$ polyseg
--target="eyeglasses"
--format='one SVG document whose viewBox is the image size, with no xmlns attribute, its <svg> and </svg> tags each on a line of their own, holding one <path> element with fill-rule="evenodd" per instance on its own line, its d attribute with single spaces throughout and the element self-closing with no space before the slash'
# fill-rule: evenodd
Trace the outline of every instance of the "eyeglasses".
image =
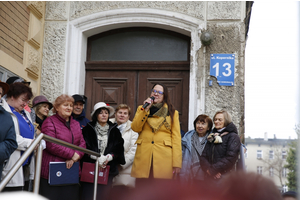
<svg viewBox="0 0 300 200">
<path fill-rule="evenodd" d="M 20 100 L 24 103 L 28 104 L 29 102 L 29 100 L 28 99 L 20 98 Z"/>
<path fill-rule="evenodd" d="M 161 95 L 165 94 L 161 91 L 158 91 L 153 89 L 152 92 L 152 93 L 160 95 Z"/>
</svg>

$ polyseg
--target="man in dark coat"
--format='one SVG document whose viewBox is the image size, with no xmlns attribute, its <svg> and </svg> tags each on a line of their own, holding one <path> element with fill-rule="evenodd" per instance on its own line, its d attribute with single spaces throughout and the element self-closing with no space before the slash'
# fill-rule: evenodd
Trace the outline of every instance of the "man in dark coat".
<svg viewBox="0 0 300 200">
<path fill-rule="evenodd" d="M 8 84 L 5 83 L 0 81 L 0 99 L 1 103 L 0 108 L 0 119 L 1 123 L 0 136 L 0 179 L 1 181 L 2 169 L 3 171 L 3 166 L 6 160 L 8 160 L 10 156 L 15 150 L 18 146 L 17 142 L 16 141 L 16 136 L 14 124 L 12 118 L 8 112 L 2 107 L 2 101 L 1 97 L 6 94 L 9 88 Z"/>
<path fill-rule="evenodd" d="M 87 125 L 87 123 L 91 121 L 89 120 L 85 117 L 85 113 L 84 109 L 85 99 L 84 100 L 83 95 L 76 94 L 72 96 L 74 99 L 73 111 L 72 115 L 74 119 L 80 123 L 81 130 L 82 129 Z"/>
</svg>

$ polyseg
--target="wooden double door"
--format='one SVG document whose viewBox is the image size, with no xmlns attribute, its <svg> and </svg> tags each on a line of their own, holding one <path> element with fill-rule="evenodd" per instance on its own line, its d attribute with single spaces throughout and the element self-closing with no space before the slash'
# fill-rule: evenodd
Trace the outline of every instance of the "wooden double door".
<svg viewBox="0 0 300 200">
<path fill-rule="evenodd" d="M 170 98 L 172 103 L 179 112 L 181 125 L 181 129 L 186 132 L 188 128 L 189 91 L 189 66 L 185 63 L 171 63 L 167 64 L 165 63 L 161 65 L 158 63 L 140 63 L 142 62 L 134 63 L 126 63 L 106 62 L 99 64 L 99 62 L 86 62 L 86 73 L 85 94 L 87 97 L 87 103 L 86 108 L 87 116 L 89 119 L 94 105 L 98 102 L 104 102 L 115 108 L 121 103 L 124 103 L 130 106 L 132 110 L 130 118 L 132 120 L 139 105 L 143 104 L 144 100 L 150 95 L 152 86 L 156 83 L 162 83 L 167 86 Z"/>
</svg>

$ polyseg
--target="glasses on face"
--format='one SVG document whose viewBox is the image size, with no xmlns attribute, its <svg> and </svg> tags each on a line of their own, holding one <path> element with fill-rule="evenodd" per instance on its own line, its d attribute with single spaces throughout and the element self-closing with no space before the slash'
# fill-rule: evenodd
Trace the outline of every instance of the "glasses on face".
<svg viewBox="0 0 300 200">
<path fill-rule="evenodd" d="M 29 102 L 29 100 L 21 97 L 20 100 L 24 103 L 28 104 Z"/>
<path fill-rule="evenodd" d="M 158 91 L 154 89 L 152 91 L 153 94 L 163 95 L 164 93 L 162 91 Z"/>
</svg>

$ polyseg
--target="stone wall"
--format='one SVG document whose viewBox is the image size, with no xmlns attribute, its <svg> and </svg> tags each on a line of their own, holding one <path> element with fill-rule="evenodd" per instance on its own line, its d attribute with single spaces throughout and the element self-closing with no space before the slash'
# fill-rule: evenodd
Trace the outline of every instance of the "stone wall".
<svg viewBox="0 0 300 200">
<path fill-rule="evenodd" d="M 68 39 L 67 32 L 70 21 L 79 19 L 88 16 L 92 19 L 95 14 L 112 10 L 141 9 L 156 9 L 160 11 L 169 11 L 183 14 L 188 17 L 196 19 L 205 24 L 205 28 L 214 34 L 214 40 L 210 46 L 198 48 L 196 55 L 197 67 L 195 68 L 197 82 L 196 91 L 189 91 L 197 93 L 195 103 L 199 102 L 204 103 L 204 108 L 205 113 L 212 117 L 216 111 L 226 108 L 233 117 L 233 121 L 238 127 L 240 132 L 244 133 L 244 69 L 245 33 L 245 26 L 244 22 L 245 14 L 245 2 L 201 2 L 197 1 L 189 2 L 158 1 L 153 2 L 121 1 L 115 2 L 111 1 L 75 2 L 54 2 L 50 1 L 46 3 L 45 30 L 45 35 L 43 52 L 42 87 L 42 93 L 52 100 L 64 92 L 65 84 L 65 54 L 68 50 L 67 43 Z M 236 55 L 235 66 L 235 84 L 233 87 L 225 86 L 219 86 L 214 77 L 209 76 L 210 53 L 233 53 Z M 208 85 L 209 80 L 213 80 L 212 86 Z M 205 99 L 200 96 L 204 92 Z M 194 118 L 188 121 L 193 122 Z M 194 73 L 193 68 L 190 72 Z"/>
</svg>

